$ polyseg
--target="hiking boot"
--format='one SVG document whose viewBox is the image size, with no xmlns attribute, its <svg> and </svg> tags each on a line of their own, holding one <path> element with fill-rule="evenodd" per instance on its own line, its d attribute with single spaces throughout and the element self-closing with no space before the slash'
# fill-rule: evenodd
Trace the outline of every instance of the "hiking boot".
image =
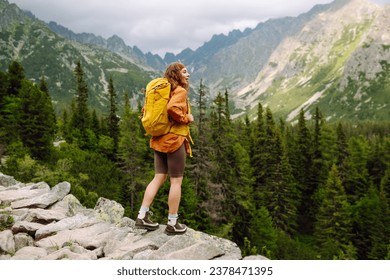
<svg viewBox="0 0 390 280">
<path fill-rule="evenodd" d="M 178 221 L 175 222 L 177 223 L 173 226 L 168 224 L 166 226 L 165 233 L 169 235 L 176 235 L 183 234 L 187 231 L 187 227 L 183 224 L 178 223 Z"/>
<path fill-rule="evenodd" d="M 137 218 L 136 221 L 135 225 L 136 227 L 145 229 L 150 230 L 155 230 L 159 228 L 159 224 L 150 220 L 149 216 L 151 216 L 154 214 L 150 211 L 148 211 L 145 213 L 145 217 L 143 219 Z"/>
</svg>

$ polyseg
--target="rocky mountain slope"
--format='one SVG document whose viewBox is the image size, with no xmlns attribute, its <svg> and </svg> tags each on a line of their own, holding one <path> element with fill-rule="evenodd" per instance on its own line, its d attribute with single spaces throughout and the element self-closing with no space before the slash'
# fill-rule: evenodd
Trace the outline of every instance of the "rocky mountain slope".
<svg viewBox="0 0 390 280">
<path fill-rule="evenodd" d="M 286 37 L 273 52 L 267 62 L 253 82 L 235 92 L 234 100 L 239 108 L 253 108 L 258 101 L 273 108 L 279 115 L 286 117 L 289 122 L 296 117 L 300 109 L 304 109 L 309 114 L 314 110 L 314 106 L 319 106 L 327 117 L 338 119 L 342 118 L 353 119 L 390 119 L 389 109 L 390 87 L 390 16 L 390 6 L 381 7 L 364 0 L 356 0 L 344 1 L 340 0 L 334 2 L 328 9 L 318 14 L 305 24 L 301 30 L 295 35 Z"/>
<path fill-rule="evenodd" d="M 141 95 L 141 90 L 150 79 L 154 72 L 149 69 L 144 69 L 126 56 L 113 52 L 102 47 L 93 46 L 64 38 L 51 30 L 47 25 L 30 14 L 23 12 L 14 4 L 10 4 L 4 0 L 0 0 L 0 70 L 5 71 L 12 60 L 18 60 L 25 69 L 26 77 L 36 82 L 44 75 L 58 112 L 63 107 L 69 106 L 70 102 L 74 96 L 76 85 L 74 71 L 77 61 L 80 59 L 89 88 L 89 101 L 91 106 L 101 112 L 107 112 L 108 96 L 108 80 L 112 75 L 120 99 L 126 91 L 136 101 Z M 116 39 L 112 38 L 111 42 Z"/>
<path fill-rule="evenodd" d="M 107 260 L 111 259 L 120 260 L 167 260 L 171 259 L 190 260 L 230 259 L 235 260 L 242 259 L 241 252 L 236 244 L 228 240 L 189 229 L 185 234 L 178 236 L 170 236 L 164 233 L 165 225 L 161 225 L 159 230 L 151 232 L 135 228 L 135 221 L 127 217 L 123 217 L 124 211 L 123 207 L 114 201 L 103 198 L 99 199 L 94 209 L 87 209 L 70 193 L 71 185 L 67 182 L 62 182 L 51 188 L 44 182 L 25 184 L 17 181 L 12 177 L 0 173 L 0 260 L 44 260 L 63 259 L 86 260 Z M 261 256 L 250 256 L 243 259 L 266 259 Z"/>
</svg>

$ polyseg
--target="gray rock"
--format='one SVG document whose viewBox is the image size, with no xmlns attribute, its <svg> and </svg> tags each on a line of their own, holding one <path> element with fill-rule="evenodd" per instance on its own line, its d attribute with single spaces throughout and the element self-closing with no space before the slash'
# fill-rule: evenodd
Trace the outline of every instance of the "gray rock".
<svg viewBox="0 0 390 280">
<path fill-rule="evenodd" d="M 67 217 L 65 212 L 63 211 L 58 210 L 42 209 L 39 208 L 35 209 L 29 209 L 27 213 L 25 214 L 24 219 L 24 220 L 32 222 L 38 222 L 42 224 L 47 224 L 64 219 Z"/>
<path fill-rule="evenodd" d="M 65 218 L 57 222 L 46 225 L 37 230 L 36 235 L 36 239 L 41 239 L 47 236 L 49 236 L 61 231 L 70 230 L 87 227 L 95 224 L 99 222 L 99 221 L 95 219 L 91 219 L 91 218 L 82 214 L 77 214 L 77 215 L 70 217 Z"/>
<path fill-rule="evenodd" d="M 48 208 L 48 209 L 62 212 L 67 216 L 73 216 L 79 213 L 86 215 L 90 214 L 90 215 L 94 216 L 95 214 L 93 210 L 91 209 L 87 209 L 80 203 L 78 199 L 71 194 L 69 194 L 66 196 L 61 200 L 57 202 Z"/>
<path fill-rule="evenodd" d="M 0 232 L 0 253 L 3 252 L 11 254 L 15 252 L 15 244 L 12 232 L 11 230 L 5 230 Z"/>
<path fill-rule="evenodd" d="M 21 249 L 25 247 L 34 246 L 34 241 L 33 237 L 26 233 L 19 233 L 15 235 L 14 236 L 15 248 L 16 252 Z M 36 246 L 35 248 L 37 248 Z"/>
<path fill-rule="evenodd" d="M 115 231 L 115 227 L 111 224 L 102 222 L 100 223 L 94 224 L 88 227 L 81 228 L 77 228 L 70 230 L 65 230 L 59 231 L 54 235 L 44 238 L 36 242 L 36 246 L 49 249 L 50 250 L 58 247 L 61 248 L 63 244 L 68 242 L 72 243 L 75 242 L 87 249 L 93 250 L 94 249 L 105 246 L 106 244 L 113 236 L 112 232 Z"/>
<path fill-rule="evenodd" d="M 63 248 L 61 249 L 41 258 L 43 260 L 60 260 L 64 259 L 79 260 L 90 260 L 97 259 L 95 256 L 95 258 L 90 256 L 89 254 L 82 254 L 73 252 L 68 248 Z"/>
<path fill-rule="evenodd" d="M 67 182 L 62 182 L 53 187 L 50 191 L 44 193 L 38 196 L 33 197 L 12 202 L 11 205 L 12 208 L 45 208 L 64 198 L 70 191 L 70 184 Z"/>
<path fill-rule="evenodd" d="M 13 257 L 10 259 L 15 260 L 36 260 L 44 258 L 47 254 L 46 250 L 38 247 L 30 246 L 26 246 L 28 247 L 24 247 L 17 251 Z"/>
<path fill-rule="evenodd" d="M 99 198 L 96 205 L 94 209 L 96 212 L 98 218 L 104 221 L 110 222 L 113 223 L 119 223 L 121 220 L 124 214 L 124 210 L 123 206 L 116 202 L 105 198 Z"/>
<path fill-rule="evenodd" d="M 33 236 L 37 230 L 43 226 L 42 224 L 29 222 L 25 221 L 19 221 L 15 223 L 14 224 L 11 229 L 13 234 L 21 233 L 26 233 Z"/>
<path fill-rule="evenodd" d="M 165 259 L 170 260 L 168 259 L 189 260 L 202 260 L 206 259 L 210 260 L 215 258 L 224 254 L 224 252 L 220 249 L 214 245 L 209 243 L 203 242 L 197 242 L 181 249 L 179 249 L 173 252 L 168 253 L 163 256 L 161 256 L 157 259 Z"/>
<path fill-rule="evenodd" d="M 35 197 L 43 195 L 50 191 L 50 188 L 48 184 L 42 182 L 37 184 L 21 185 L 17 185 L 16 184 L 14 188 L 7 188 L 6 190 L 0 191 L 0 200 L 2 200 L 4 204 L 5 203 L 11 203 L 20 200 L 27 200 L 32 198 Z M 17 207 L 12 207 L 15 208 Z"/>
<path fill-rule="evenodd" d="M 130 243 L 122 243 L 115 251 L 111 253 L 106 255 L 106 259 L 114 259 L 129 260 L 133 259 L 134 255 L 140 252 L 147 250 L 155 250 L 159 248 L 154 244 L 154 243 L 149 240 L 143 239 L 138 240 L 138 241 Z"/>
<path fill-rule="evenodd" d="M 0 186 L 8 187 L 17 184 L 17 182 L 14 178 L 14 177 L 6 175 L 0 172 Z"/>
</svg>

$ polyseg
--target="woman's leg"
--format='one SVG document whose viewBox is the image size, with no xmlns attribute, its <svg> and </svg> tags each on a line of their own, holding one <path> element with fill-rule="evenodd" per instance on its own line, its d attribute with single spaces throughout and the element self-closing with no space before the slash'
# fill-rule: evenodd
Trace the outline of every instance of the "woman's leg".
<svg viewBox="0 0 390 280">
<path fill-rule="evenodd" d="M 154 157 L 155 171 L 155 175 L 151 182 L 148 185 L 145 191 L 142 204 L 137 217 L 136 222 L 136 226 L 150 230 L 154 230 L 159 227 L 158 223 L 153 222 L 149 217 L 153 214 L 148 210 L 153 201 L 159 189 L 165 181 L 167 177 L 167 163 L 166 154 L 155 151 Z"/>
<path fill-rule="evenodd" d="M 155 175 L 153 179 L 148 185 L 145 191 L 144 198 L 143 197 L 142 207 L 146 208 L 148 209 L 152 203 L 155 196 L 160 188 L 167 178 L 168 170 L 167 154 L 156 151 L 154 151 L 154 159 Z"/>
<path fill-rule="evenodd" d="M 172 153 L 167 154 L 168 172 L 170 179 L 170 188 L 168 200 L 169 214 L 177 214 L 178 212 L 181 196 L 181 187 L 182 183 L 186 159 L 186 155 L 185 146 L 183 142 L 183 145 L 176 151 Z"/>
<path fill-rule="evenodd" d="M 168 154 L 168 171 L 170 178 L 170 188 L 168 200 L 169 213 L 168 218 L 168 223 L 165 231 L 169 234 L 181 234 L 185 233 L 187 229 L 185 225 L 180 224 L 177 222 L 178 216 L 179 207 L 181 198 L 181 190 L 186 158 L 186 153 L 184 143 L 178 150 L 173 153 Z"/>
<path fill-rule="evenodd" d="M 187 231 L 187 227 L 185 225 L 178 222 L 178 214 L 179 206 L 181 198 L 181 188 L 183 177 L 173 177 L 170 181 L 171 185 L 170 186 L 170 190 L 168 199 L 169 213 L 168 218 L 168 222 L 166 226 L 165 232 L 170 235 L 183 234 Z"/>
<path fill-rule="evenodd" d="M 146 207 L 149 208 L 151 204 L 159 189 L 165 181 L 167 178 L 167 174 L 155 174 L 154 178 L 153 179 L 146 188 L 142 204 L 142 207 Z"/>
<path fill-rule="evenodd" d="M 163 184 L 167 177 L 167 174 L 155 174 L 153 179 L 146 188 L 141 208 L 137 217 L 135 225 L 138 227 L 143 228 L 149 230 L 155 230 L 159 228 L 159 224 L 157 222 L 153 222 L 149 217 L 153 214 L 149 210 L 149 206 L 150 206 L 161 185 Z"/>
<path fill-rule="evenodd" d="M 178 213 L 181 197 L 181 187 L 183 179 L 183 177 L 171 177 L 170 180 L 170 189 L 168 199 L 169 214 L 176 214 Z"/>
</svg>

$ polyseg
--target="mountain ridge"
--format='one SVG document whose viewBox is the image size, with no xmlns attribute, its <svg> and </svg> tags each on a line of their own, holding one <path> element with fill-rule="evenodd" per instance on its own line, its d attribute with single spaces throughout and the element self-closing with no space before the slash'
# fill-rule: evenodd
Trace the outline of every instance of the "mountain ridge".
<svg viewBox="0 0 390 280">
<path fill-rule="evenodd" d="M 81 43 L 101 47 L 116 53 L 124 54 L 132 63 L 136 63 L 146 70 L 150 71 L 154 71 L 157 69 L 163 69 L 165 65 L 161 57 L 157 55 L 153 55 L 151 52 L 144 54 L 137 46 L 131 47 L 126 44 L 123 39 L 116 35 L 115 34 L 105 40 L 102 36 L 97 36 L 92 33 L 76 33 L 65 27 L 60 25 L 53 21 L 50 21 L 48 24 L 49 28 L 56 33 L 68 39 Z"/>
<path fill-rule="evenodd" d="M 133 72 L 142 71 L 143 78 L 132 91 L 132 95 L 134 104 L 143 98 L 138 93 L 151 77 L 159 76 L 168 63 L 179 60 L 186 64 L 191 73 L 192 98 L 201 79 L 207 87 L 209 100 L 213 99 L 219 91 L 227 89 L 233 105 L 231 109 L 233 118 L 248 115 L 251 119 L 255 119 L 255 108 L 258 102 L 270 107 L 277 117 L 281 117 L 287 121 L 294 121 L 298 111 L 303 109 L 309 118 L 316 106 L 321 107 L 327 118 L 358 120 L 366 119 L 389 120 L 387 100 L 390 96 L 388 83 L 390 74 L 388 65 L 390 61 L 388 48 L 390 32 L 386 25 L 390 23 L 387 14 L 389 5 L 381 6 L 365 0 L 336 0 L 328 4 L 316 5 L 307 12 L 295 17 L 283 17 L 260 22 L 254 29 L 248 28 L 243 31 L 233 30 L 227 35 L 220 34 L 215 35 L 196 50 L 186 49 L 176 55 L 167 52 L 163 59 L 158 55 L 143 52 L 135 46 L 130 48 L 120 37 L 114 35 L 107 39 L 88 33 L 77 34 L 53 22 L 45 24 L 53 31 L 69 41 L 74 48 L 83 50 L 79 56 L 86 58 L 93 52 L 99 52 L 92 58 L 84 59 L 87 65 L 97 69 L 87 69 L 88 77 L 93 80 L 91 87 L 99 90 L 92 92 L 96 99 L 93 103 L 104 107 L 104 98 L 99 91 L 104 92 L 103 82 L 116 69 L 120 72 L 129 67 L 128 63 L 136 67 Z M 108 59 L 107 64 L 122 64 L 122 67 L 109 67 L 110 71 L 95 58 L 103 55 L 106 50 L 123 61 L 111 63 Z M 126 90 L 124 75 L 117 74 L 120 91 Z M 17 52 L 24 43 L 19 41 L 18 47 L 14 47 L 10 52 Z M 7 26 L 3 19 L 0 27 Z M 87 62 L 92 60 L 95 65 Z"/>
</svg>

